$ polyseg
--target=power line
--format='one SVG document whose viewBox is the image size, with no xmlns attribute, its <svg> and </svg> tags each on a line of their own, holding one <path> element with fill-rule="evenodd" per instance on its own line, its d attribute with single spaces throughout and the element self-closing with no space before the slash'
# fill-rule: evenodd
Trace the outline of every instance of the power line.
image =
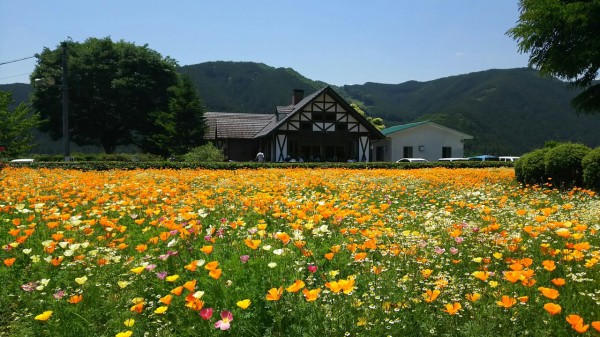
<svg viewBox="0 0 600 337">
<path fill-rule="evenodd" d="M 0 63 L 0 65 L 9 64 L 9 63 L 13 63 L 29 59 L 33 58 L 36 56 L 31 56 L 29 57 L 25 57 L 23 58 L 10 61 L 8 61 Z"/>
</svg>

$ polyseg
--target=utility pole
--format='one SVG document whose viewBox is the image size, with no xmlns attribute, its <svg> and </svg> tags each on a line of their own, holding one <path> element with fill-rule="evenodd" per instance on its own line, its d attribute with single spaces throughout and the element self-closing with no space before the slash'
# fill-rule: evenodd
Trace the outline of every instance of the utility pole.
<svg viewBox="0 0 600 337">
<path fill-rule="evenodd" d="M 62 41 L 62 97 L 63 129 L 63 139 L 64 161 L 70 161 L 70 143 L 69 130 L 68 101 L 68 90 L 67 79 L 68 75 L 67 58 L 67 43 Z"/>
</svg>

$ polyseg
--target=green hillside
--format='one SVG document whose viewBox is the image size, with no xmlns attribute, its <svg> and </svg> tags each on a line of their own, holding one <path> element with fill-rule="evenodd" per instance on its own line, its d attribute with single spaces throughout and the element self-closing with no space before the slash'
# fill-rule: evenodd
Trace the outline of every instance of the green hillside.
<svg viewBox="0 0 600 337">
<path fill-rule="evenodd" d="M 180 72 L 190 76 L 209 111 L 260 113 L 273 113 L 276 105 L 285 105 L 291 103 L 292 89 L 303 89 L 308 94 L 328 85 L 323 82 L 311 81 L 290 68 L 274 68 L 263 64 L 250 62 L 220 62 L 211 62 L 181 67 Z"/>
<path fill-rule="evenodd" d="M 600 146 L 600 114 L 593 116 L 577 116 L 570 105 L 570 101 L 575 95 L 563 81 L 539 76 L 537 71 L 524 69 L 491 70 L 455 76 L 424 82 L 411 81 L 399 84 L 366 83 L 362 85 L 348 85 L 335 89 L 345 98 L 360 105 L 368 114 L 383 118 L 388 126 L 423 120 L 429 120 L 474 136 L 474 140 L 466 142 L 465 147 L 468 155 L 487 153 L 501 155 L 518 155 L 541 146 L 548 140 L 580 142 L 592 147 Z M 180 72 L 190 76 L 209 111 L 272 113 L 276 105 L 290 104 L 292 89 L 303 89 L 308 94 L 328 84 L 310 80 L 290 68 L 275 68 L 261 63 L 245 62 L 207 62 L 199 64 L 180 67 Z M 14 97 L 17 102 L 26 100 L 31 89 L 29 85 L 23 84 L 0 85 L 0 90 L 15 92 Z"/>
<path fill-rule="evenodd" d="M 467 153 L 520 154 L 543 145 L 545 141 L 552 140 L 581 142 L 591 146 L 600 146 L 600 115 L 592 116 L 577 116 L 569 101 L 577 94 L 559 80 L 539 76 L 538 71 L 522 68 L 523 69 L 491 70 L 456 76 L 425 82 L 417 82 L 413 81 L 395 85 L 370 83 L 342 87 L 349 96 L 362 103 L 369 113 L 384 118 L 389 125 L 405 123 L 420 120 L 430 120 L 472 135 L 476 138 L 465 145 Z"/>
</svg>

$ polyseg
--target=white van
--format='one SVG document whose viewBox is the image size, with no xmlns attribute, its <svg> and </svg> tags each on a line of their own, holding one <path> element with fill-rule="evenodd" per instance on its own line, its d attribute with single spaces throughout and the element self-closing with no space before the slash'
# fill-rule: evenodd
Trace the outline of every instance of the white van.
<svg viewBox="0 0 600 337">
<path fill-rule="evenodd" d="M 499 159 L 501 161 L 506 161 L 504 162 L 508 161 L 513 162 L 520 158 L 521 157 L 511 156 L 500 156 Z"/>
</svg>

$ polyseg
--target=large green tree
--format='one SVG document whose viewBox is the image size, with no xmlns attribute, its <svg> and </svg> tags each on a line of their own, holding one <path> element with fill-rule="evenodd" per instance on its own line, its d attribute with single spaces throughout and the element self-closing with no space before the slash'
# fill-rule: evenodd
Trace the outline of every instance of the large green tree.
<svg viewBox="0 0 600 337">
<path fill-rule="evenodd" d="M 70 41 L 65 42 L 67 54 L 67 86 L 69 106 L 69 128 L 72 141 L 81 145 L 90 144 L 101 145 L 106 153 L 113 153 L 119 144 L 136 144 L 140 136 L 148 133 L 148 128 L 152 125 L 149 119 L 150 113 L 154 111 L 168 111 L 169 97 L 169 88 L 178 85 L 177 64 L 175 60 L 163 57 L 157 52 L 147 47 L 123 41 L 114 42 L 108 38 L 90 38 L 82 43 Z M 62 44 L 55 49 L 45 48 L 42 53 L 35 55 L 38 59 L 36 67 L 30 78 L 35 85 L 32 100 L 33 107 L 49 122 L 41 129 L 47 131 L 56 140 L 62 136 L 62 91 L 64 87 L 62 76 L 62 64 L 63 50 Z"/>
<path fill-rule="evenodd" d="M 142 149 L 148 152 L 160 154 L 164 156 L 171 154 L 178 155 L 182 155 L 205 142 L 203 138 L 206 129 L 206 125 L 204 117 L 205 108 L 191 80 L 188 76 L 182 75 L 177 85 L 169 89 L 169 96 L 168 111 L 163 111 L 157 110 L 151 113 L 150 120 L 150 126 L 145 130 L 149 131 L 144 135 L 142 144 L 140 145 Z"/>
<path fill-rule="evenodd" d="M 13 102 L 12 97 L 12 93 L 0 91 L 0 156 L 11 158 L 19 156 L 26 153 L 34 146 L 33 141 L 33 136 L 32 132 L 34 128 L 38 127 L 40 123 L 40 115 L 32 113 L 30 107 L 24 103 L 19 104 L 13 111 L 9 110 L 9 106 Z"/>
<path fill-rule="evenodd" d="M 529 62 L 532 67 L 539 69 L 542 74 L 554 76 L 568 80 L 573 86 L 584 90 L 571 102 L 579 113 L 600 113 L 600 84 L 593 81 L 597 78 L 600 65 L 600 0 L 519 0 L 520 17 L 515 27 L 510 29 L 507 34 L 517 40 L 520 53 L 530 53 Z"/>
</svg>

